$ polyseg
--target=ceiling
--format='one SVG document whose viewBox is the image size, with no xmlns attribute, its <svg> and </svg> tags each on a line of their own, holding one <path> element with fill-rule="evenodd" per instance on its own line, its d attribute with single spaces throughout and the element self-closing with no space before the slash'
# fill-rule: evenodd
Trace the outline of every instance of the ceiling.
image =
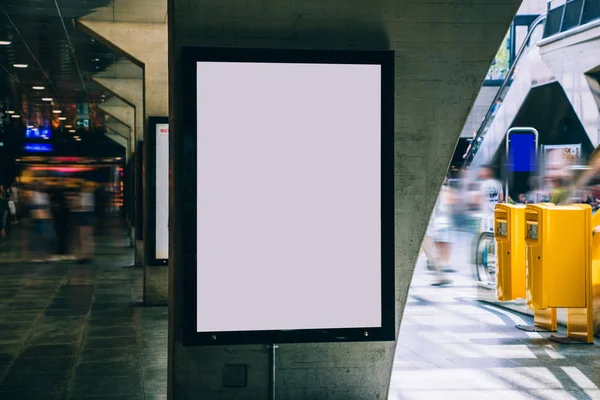
<svg viewBox="0 0 600 400">
<path fill-rule="evenodd" d="M 56 129 L 75 128 L 77 119 L 84 119 L 89 112 L 90 128 L 103 126 L 104 114 L 95 106 L 109 96 L 105 89 L 91 80 L 92 75 L 108 68 L 114 63 L 123 59 L 73 25 L 73 20 L 88 14 L 97 9 L 111 4 L 111 0 L 0 0 L 0 111 L 6 123 L 39 126 L 52 126 Z M 18 68 L 18 64 L 26 64 L 27 68 Z M 40 91 L 33 87 L 44 87 Z M 18 114 L 21 118 L 12 118 Z M 2 45 L 3 41 L 11 43 Z"/>
</svg>

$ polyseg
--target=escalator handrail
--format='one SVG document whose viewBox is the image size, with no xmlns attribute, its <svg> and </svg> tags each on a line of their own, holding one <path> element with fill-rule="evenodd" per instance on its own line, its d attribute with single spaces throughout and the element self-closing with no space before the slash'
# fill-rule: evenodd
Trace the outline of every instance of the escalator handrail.
<svg viewBox="0 0 600 400">
<path fill-rule="evenodd" d="M 484 136 L 485 127 L 494 114 L 494 108 L 497 102 L 503 99 L 504 90 L 506 89 L 514 76 L 518 62 L 525 51 L 529 47 L 529 43 L 534 32 L 538 26 L 546 20 L 546 14 L 539 15 L 531 25 L 529 31 L 518 52 L 515 57 L 515 59 L 502 84 L 496 94 L 476 134 L 471 143 L 471 145 L 465 157 L 465 167 L 469 166 L 474 156 L 473 152 L 475 151 L 477 141 Z"/>
</svg>

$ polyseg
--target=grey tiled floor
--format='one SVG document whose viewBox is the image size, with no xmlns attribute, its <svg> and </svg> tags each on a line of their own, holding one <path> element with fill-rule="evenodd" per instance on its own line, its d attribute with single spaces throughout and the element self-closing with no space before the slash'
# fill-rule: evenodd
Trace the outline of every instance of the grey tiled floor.
<svg viewBox="0 0 600 400">
<path fill-rule="evenodd" d="M 477 290 L 466 270 L 454 275 L 454 285 L 441 288 L 431 287 L 432 277 L 423 272 L 425 268 L 422 262 L 418 265 L 411 287 L 399 337 L 390 390 L 390 400 L 435 399 L 504 399 L 600 399 L 600 342 L 593 345 L 572 345 L 558 344 L 547 339 L 547 333 L 529 333 L 515 329 L 514 324 L 532 324 L 532 318 L 491 305 L 477 301 Z"/>
<path fill-rule="evenodd" d="M 19 254 L 8 244 L 0 248 L 0 400 L 26 399 L 166 399 L 167 359 L 167 309 L 159 307 L 140 307 L 142 270 L 129 267 L 133 262 L 131 249 L 126 248 L 123 234 L 114 233 L 110 241 L 106 239 L 99 243 L 97 259 L 91 264 L 81 265 L 70 262 L 42 264 L 15 263 L 10 260 Z M 600 344 L 573 346 L 556 344 L 548 340 L 545 334 L 523 332 L 515 329 L 514 324 L 532 322 L 528 317 L 477 301 L 476 289 L 466 270 L 454 275 L 454 285 L 443 288 L 431 287 L 432 278 L 423 272 L 425 268 L 421 260 L 412 284 L 399 338 L 390 391 L 391 400 L 436 399 L 600 399 Z"/>
<path fill-rule="evenodd" d="M 111 239 L 101 238 L 98 244 L 98 256 L 92 263 L 80 265 L 72 262 L 58 262 L 39 264 L 11 262 L 8 255 L 0 265 L 0 399 L 109 399 L 166 399 L 167 361 L 167 307 L 144 307 L 140 306 L 142 270 L 131 267 L 133 260 L 131 249 L 125 247 L 127 240 L 120 231 L 113 231 Z M 0 259 L 5 254 L 14 254 L 14 244 L 6 243 L 0 250 Z"/>
</svg>

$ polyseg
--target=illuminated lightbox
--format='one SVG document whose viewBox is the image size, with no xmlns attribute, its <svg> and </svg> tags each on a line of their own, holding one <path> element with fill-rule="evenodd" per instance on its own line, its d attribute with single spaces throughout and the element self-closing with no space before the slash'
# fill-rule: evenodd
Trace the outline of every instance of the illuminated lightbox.
<svg viewBox="0 0 600 400">
<path fill-rule="evenodd" d="M 167 117 L 149 117 L 149 139 L 147 166 L 149 172 L 147 176 L 149 185 L 148 196 L 149 247 L 149 265 L 167 265 L 169 249 L 169 205 L 169 126 Z"/>
<path fill-rule="evenodd" d="M 208 49 L 186 49 L 184 53 L 185 77 L 191 88 L 185 98 L 184 116 L 187 163 L 195 158 L 195 173 L 187 194 L 186 220 L 194 225 L 195 238 L 185 237 L 184 253 L 195 256 L 195 263 L 186 263 L 188 282 L 186 293 L 186 344 L 217 344 L 395 340 L 393 111 L 394 107 L 393 52 L 380 52 Z M 195 144 L 195 155 L 188 152 L 190 142 Z"/>
</svg>

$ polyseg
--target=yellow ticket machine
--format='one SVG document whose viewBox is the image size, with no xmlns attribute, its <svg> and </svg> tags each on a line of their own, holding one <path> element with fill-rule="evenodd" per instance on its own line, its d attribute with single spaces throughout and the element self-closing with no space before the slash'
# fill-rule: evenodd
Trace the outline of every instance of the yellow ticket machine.
<svg viewBox="0 0 600 400">
<path fill-rule="evenodd" d="M 525 209 L 525 205 L 497 204 L 495 208 L 494 219 L 494 233 L 497 244 L 497 259 L 496 282 L 497 296 L 499 301 L 510 301 L 522 298 L 525 298 L 526 252 L 523 230 Z"/>
<path fill-rule="evenodd" d="M 552 336 L 553 340 L 567 342 L 574 340 L 578 342 L 593 343 L 593 321 L 592 278 L 591 246 L 592 242 L 592 220 L 591 207 L 587 205 L 550 206 L 545 204 L 527 205 L 525 212 L 525 239 L 527 246 L 527 266 L 526 297 L 528 307 L 534 310 L 545 310 L 551 308 L 567 308 L 567 338 Z"/>
<path fill-rule="evenodd" d="M 526 205 L 496 204 L 494 218 L 494 233 L 497 244 L 497 252 L 496 287 L 498 301 L 512 301 L 526 298 L 526 267 L 527 261 L 524 229 Z M 516 325 L 518 329 L 534 332 L 541 332 L 556 331 L 557 321 L 556 309 L 550 308 L 542 310 L 534 310 L 534 326 Z"/>
</svg>

